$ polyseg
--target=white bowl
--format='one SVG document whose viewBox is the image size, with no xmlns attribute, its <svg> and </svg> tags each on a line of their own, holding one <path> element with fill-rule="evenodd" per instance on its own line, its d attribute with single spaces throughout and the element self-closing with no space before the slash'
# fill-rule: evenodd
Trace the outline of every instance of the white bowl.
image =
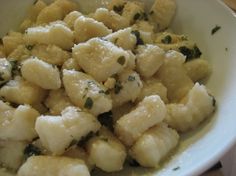
<svg viewBox="0 0 236 176">
<path fill-rule="evenodd" d="M 119 175 L 144 175 L 144 173 L 153 173 L 153 175 L 170 176 L 190 176 L 199 175 L 220 159 L 230 148 L 234 144 L 236 137 L 236 68 L 236 18 L 235 14 L 219 0 L 178 0 L 178 6 L 177 14 L 173 23 L 173 29 L 178 33 L 182 33 L 186 34 L 196 42 L 203 52 L 206 59 L 209 60 L 213 67 L 213 73 L 207 83 L 207 87 L 212 91 L 216 98 L 218 107 L 213 117 L 208 120 L 197 129 L 181 137 L 181 142 L 177 150 L 173 155 L 158 171 L 138 168 L 126 169 L 122 173 L 111 174 L 112 176 Z M 26 0 L 22 1 L 14 0 L 8 1 L 1 1 L 0 10 L 0 35 L 5 34 L 9 29 L 14 28 L 18 25 L 23 17 L 28 6 L 33 3 L 33 0 Z M 96 0 L 96 3 L 91 4 L 92 1 L 85 1 L 79 0 L 80 5 L 89 5 L 90 9 L 94 9 L 94 4 L 97 5 L 102 1 L 103 3 L 108 0 Z M 213 35 L 211 35 L 211 30 L 216 25 L 221 26 L 221 29 Z M 103 173 L 98 173 L 95 175 L 107 175 Z M 146 0 L 145 3 L 149 3 L 153 0 Z M 179 170 L 172 170 L 178 166 Z"/>
</svg>

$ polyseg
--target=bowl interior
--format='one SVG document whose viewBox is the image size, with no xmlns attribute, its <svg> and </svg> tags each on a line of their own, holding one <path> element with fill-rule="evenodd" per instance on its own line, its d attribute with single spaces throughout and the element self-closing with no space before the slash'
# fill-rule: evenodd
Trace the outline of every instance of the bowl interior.
<svg viewBox="0 0 236 176">
<path fill-rule="evenodd" d="M 175 32 L 186 34 L 197 43 L 203 53 L 205 58 L 210 61 L 213 69 L 213 73 L 207 82 L 207 86 L 216 98 L 217 102 L 217 109 L 213 117 L 208 120 L 197 129 L 191 132 L 181 136 L 181 142 L 178 148 L 168 160 L 163 165 L 159 170 L 155 170 L 135 168 L 130 169 L 128 168 L 121 172 L 110 175 L 144 175 L 146 174 L 166 176 L 187 175 L 197 175 L 201 173 L 216 162 L 232 145 L 236 138 L 236 130 L 235 126 L 236 122 L 236 96 L 235 92 L 236 88 L 236 70 L 234 67 L 236 64 L 236 37 L 235 33 L 236 25 L 236 19 L 234 14 L 219 0 L 215 1 L 209 0 L 177 0 L 178 6 L 177 13 L 172 25 Z M 4 35 L 9 29 L 14 29 L 19 25 L 25 14 L 26 10 L 33 2 L 33 0 L 26 0 L 22 1 L 13 0 L 9 1 L 2 1 L 0 8 L 0 36 Z M 85 1 L 77 0 L 83 8 L 83 11 L 91 10 L 102 4 L 104 4 L 109 0 L 103 0 Z M 212 36 L 210 31 L 217 25 L 221 26 L 221 29 Z M 154 0 L 142 0 L 149 5 Z M 97 172 L 95 175 L 108 175 L 108 174 Z M 179 169 L 175 169 L 177 166 Z"/>
</svg>

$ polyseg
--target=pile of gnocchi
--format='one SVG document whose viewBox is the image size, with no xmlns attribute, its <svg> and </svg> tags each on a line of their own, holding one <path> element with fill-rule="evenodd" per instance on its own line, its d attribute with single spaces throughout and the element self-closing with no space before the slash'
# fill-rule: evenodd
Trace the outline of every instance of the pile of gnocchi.
<svg viewBox="0 0 236 176">
<path fill-rule="evenodd" d="M 195 43 L 186 36 L 175 34 L 168 28 L 175 14 L 176 6 L 175 0 L 155 0 L 151 8 L 145 11 L 144 5 L 140 2 L 121 0 L 111 0 L 106 7 L 99 8 L 91 14 L 82 14 L 79 7 L 75 2 L 67 0 L 55 0 L 51 4 L 47 4 L 41 0 L 37 0 L 30 9 L 28 15 L 21 24 L 18 32 L 12 31 L 2 38 L 0 47 L 0 164 L 2 168 L 0 175 L 34 176 L 51 175 L 89 176 L 91 171 L 96 168 L 106 172 L 114 172 L 122 170 L 125 163 L 151 168 L 156 168 L 178 144 L 180 134 L 194 129 L 215 111 L 216 100 L 201 82 L 211 74 L 211 68 L 206 60 L 202 58 L 202 53 Z"/>
</svg>

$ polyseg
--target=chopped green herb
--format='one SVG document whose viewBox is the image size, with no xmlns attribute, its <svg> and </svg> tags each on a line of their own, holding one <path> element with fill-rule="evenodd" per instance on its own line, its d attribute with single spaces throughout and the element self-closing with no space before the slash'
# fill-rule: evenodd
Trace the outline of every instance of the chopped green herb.
<svg viewBox="0 0 236 176">
<path fill-rule="evenodd" d="M 135 35 L 137 41 L 136 42 L 136 46 L 139 45 L 144 45 L 144 43 L 142 39 L 141 40 L 140 32 L 137 30 L 135 30 L 131 32 L 134 36 Z"/>
<path fill-rule="evenodd" d="M 199 58 L 202 54 L 199 48 L 195 45 L 194 44 L 193 53 L 193 57 L 195 58 Z"/>
<path fill-rule="evenodd" d="M 21 73 L 20 68 L 21 70 L 21 65 L 17 63 L 19 62 L 13 60 L 11 61 L 10 62 L 10 63 L 12 67 L 12 74 L 15 75 L 20 75 Z"/>
<path fill-rule="evenodd" d="M 114 130 L 113 125 L 113 119 L 112 117 L 113 115 L 111 111 L 107 112 L 106 112 L 99 115 L 98 116 L 97 118 L 100 123 L 105 126 L 112 131 Z"/>
<path fill-rule="evenodd" d="M 106 91 L 102 90 L 99 90 L 99 93 L 108 95 L 109 94 L 109 90 L 107 89 Z"/>
<path fill-rule="evenodd" d="M 123 13 L 124 5 L 120 5 L 116 6 L 113 6 L 113 11 L 121 15 Z"/>
<path fill-rule="evenodd" d="M 127 59 L 123 56 L 120 56 L 117 60 L 117 61 L 120 65 L 124 65 L 126 60 Z"/>
<path fill-rule="evenodd" d="M 41 153 L 41 150 L 37 147 L 32 144 L 28 144 L 24 150 L 24 155 L 26 159 L 31 156 L 38 155 L 42 154 Z"/>
<path fill-rule="evenodd" d="M 178 166 L 174 168 L 171 170 L 176 171 L 180 169 L 180 167 Z"/>
<path fill-rule="evenodd" d="M 153 15 L 154 13 L 153 9 L 152 11 L 149 12 L 150 15 Z"/>
<path fill-rule="evenodd" d="M 134 22 L 135 21 L 141 18 L 141 14 L 140 13 L 136 13 L 133 18 Z"/>
<path fill-rule="evenodd" d="M 165 44 L 170 44 L 172 41 L 172 37 L 169 35 L 166 36 L 160 41 Z"/>
<path fill-rule="evenodd" d="M 211 30 L 211 35 L 214 35 L 217 31 L 221 29 L 221 27 L 217 25 Z"/>
<path fill-rule="evenodd" d="M 30 51 L 33 49 L 34 45 L 26 45 L 25 47 Z"/>
<path fill-rule="evenodd" d="M 128 81 L 134 81 L 135 80 L 135 76 L 129 75 L 128 77 Z"/>
<path fill-rule="evenodd" d="M 140 167 L 140 164 L 135 160 L 133 159 L 129 161 L 129 165 L 132 167 Z"/>
<path fill-rule="evenodd" d="M 84 108 L 89 109 L 91 109 L 93 105 L 93 100 L 89 97 L 88 97 L 85 102 L 84 107 Z"/>
<path fill-rule="evenodd" d="M 116 94 L 120 94 L 119 93 L 123 87 L 124 86 L 122 86 L 120 81 L 116 81 L 114 89 L 114 93 Z"/>
<path fill-rule="evenodd" d="M 182 54 L 186 56 L 186 61 L 188 61 L 195 58 L 199 58 L 201 55 L 202 54 L 199 48 L 195 45 L 193 48 L 193 49 L 188 48 L 184 46 L 180 47 L 179 50 Z"/>
</svg>

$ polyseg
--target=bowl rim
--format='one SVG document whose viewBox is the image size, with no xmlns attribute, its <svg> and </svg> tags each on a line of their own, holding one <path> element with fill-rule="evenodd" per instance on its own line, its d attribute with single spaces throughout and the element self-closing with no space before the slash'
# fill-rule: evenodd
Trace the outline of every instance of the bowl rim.
<svg viewBox="0 0 236 176">
<path fill-rule="evenodd" d="M 223 143 L 222 144 L 223 147 L 216 152 L 216 154 L 209 156 L 208 159 L 201 162 L 192 169 L 190 170 L 186 170 L 183 175 L 184 176 L 198 176 L 202 174 L 208 170 L 211 167 L 219 161 L 220 161 L 221 158 L 236 145 L 236 135 L 233 136 Z M 236 12 L 228 6 L 222 0 L 218 0 L 214 2 L 217 3 L 221 6 L 225 13 L 229 13 L 231 15 L 236 19 Z"/>
</svg>

